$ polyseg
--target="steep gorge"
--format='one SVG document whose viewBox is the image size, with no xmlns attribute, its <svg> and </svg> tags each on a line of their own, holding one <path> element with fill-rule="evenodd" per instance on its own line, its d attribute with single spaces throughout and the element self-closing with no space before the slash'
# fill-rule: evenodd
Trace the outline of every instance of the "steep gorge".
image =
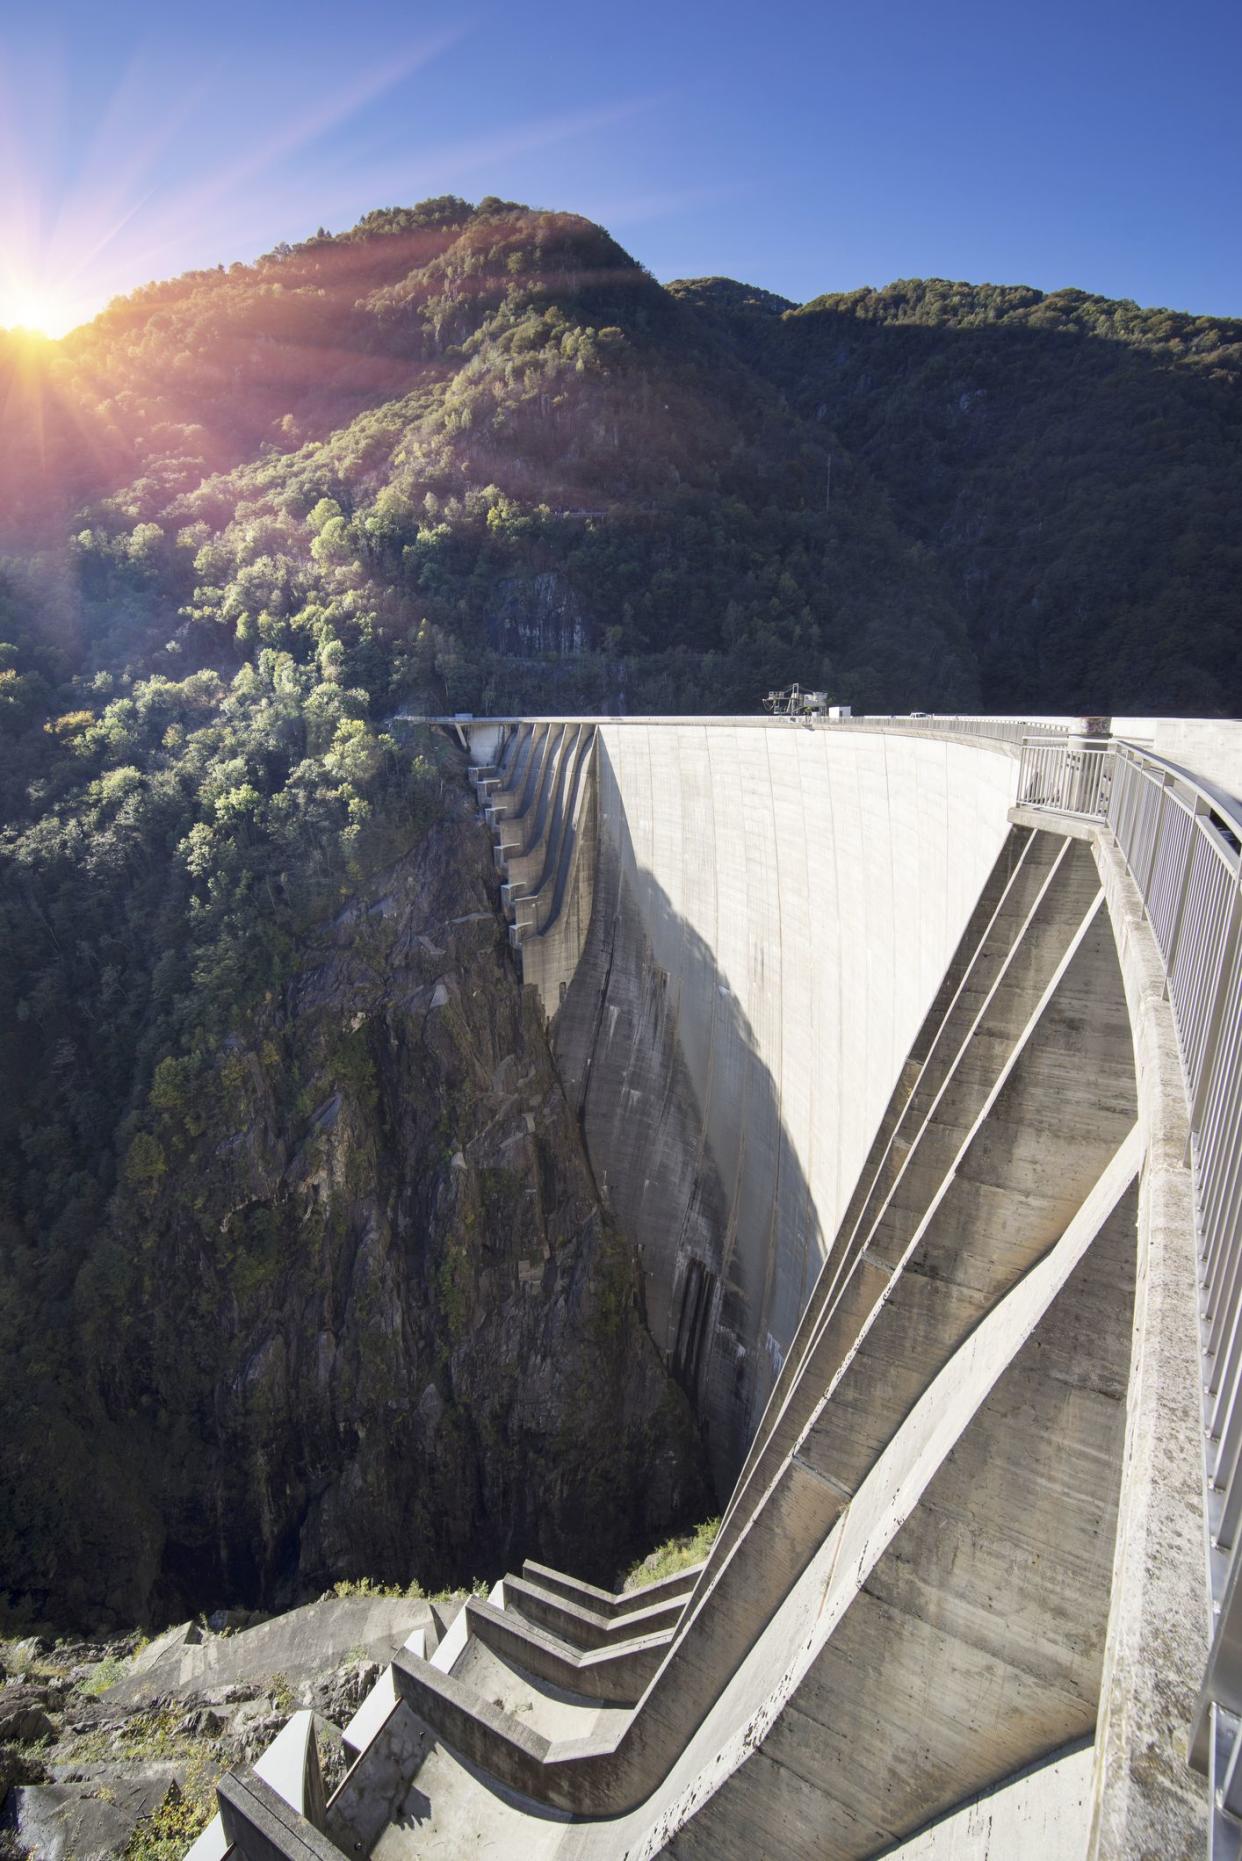
<svg viewBox="0 0 1242 1861">
<path fill-rule="evenodd" d="M 226 1600 L 280 1605 L 348 1574 L 432 1585 L 488 1574 L 524 1555 L 546 1556 L 607 1578 L 626 1554 L 709 1507 L 700 1446 L 687 1402 L 665 1369 L 645 1327 L 634 1250 L 603 1213 L 574 1119 L 554 1073 L 539 1013 L 512 973 L 496 911 L 489 841 L 461 787 L 450 781 L 431 830 L 309 939 L 289 984 L 180 1100 L 167 1072 L 151 1137 L 167 1166 L 119 1190 L 110 1220 L 66 1301 L 61 1362 L 34 1401 L 10 1405 L 9 1486 L 0 1529 L 0 1559 L 11 1600 L 49 1620 L 155 1621 Z"/>
</svg>

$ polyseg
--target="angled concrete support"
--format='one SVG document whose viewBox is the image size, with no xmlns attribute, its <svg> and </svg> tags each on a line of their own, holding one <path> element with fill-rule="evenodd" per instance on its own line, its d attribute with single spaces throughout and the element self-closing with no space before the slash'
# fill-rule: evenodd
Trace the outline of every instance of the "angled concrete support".
<svg viewBox="0 0 1242 1861">
<path fill-rule="evenodd" d="M 345 1861 L 341 1850 L 306 1818 L 298 1814 L 272 1786 L 254 1772 L 226 1773 L 217 1786 L 223 1830 L 234 1853 L 248 1861 Z"/>
<path fill-rule="evenodd" d="M 672 1629 L 667 1627 L 615 1646 L 606 1645 L 585 1650 L 525 1620 L 511 1609 L 503 1611 L 471 1598 L 467 1604 L 469 1634 L 539 1680 L 590 1699 L 631 1707 L 636 1703 L 652 1678 L 671 1643 Z"/>
<path fill-rule="evenodd" d="M 522 1565 L 522 1577 L 543 1589 L 606 1617 L 626 1615 L 652 1606 L 686 1598 L 694 1587 L 703 1565 L 690 1566 L 667 1577 L 620 1592 L 610 1592 L 566 1575 L 528 1558 Z"/>
<path fill-rule="evenodd" d="M 429 1662 L 404 1649 L 350 1730 L 358 1760 L 322 1816 L 274 1811 L 258 1780 L 229 1779 L 220 1800 L 249 1842 L 314 1843 L 317 1819 L 346 1854 L 520 1854 L 524 1860 L 860 1861 L 884 1852 L 909 1861 L 1148 1861 L 1203 1853 L 1205 1795 L 1184 1754 L 1206 1639 L 1191 1178 L 1185 1166 L 1185 1100 L 1159 954 L 1106 827 L 1029 808 L 1010 818 L 1017 745 L 698 722 L 544 720 L 517 725 L 475 784 L 494 827 L 507 907 L 607 1203 L 642 1253 L 648 1321 L 700 1413 L 729 1500 L 716 1544 L 700 1568 L 622 1595 L 532 1563 L 465 1607 Z M 1179 933 L 1186 897 L 1159 904 Z M 1167 809 L 1155 824 L 1163 847 L 1178 824 Z"/>
<path fill-rule="evenodd" d="M 614 1647 L 632 1639 L 674 1628 L 684 1609 L 684 1593 L 651 1602 L 636 1610 L 605 1614 L 571 1601 L 522 1578 L 505 1579 L 506 1609 L 549 1631 L 578 1649 Z"/>
</svg>

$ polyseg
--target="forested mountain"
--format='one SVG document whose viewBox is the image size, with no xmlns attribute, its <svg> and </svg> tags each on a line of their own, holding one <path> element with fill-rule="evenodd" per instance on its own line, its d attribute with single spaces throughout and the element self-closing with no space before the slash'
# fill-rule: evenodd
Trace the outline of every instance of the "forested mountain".
<svg viewBox="0 0 1242 1861">
<path fill-rule="evenodd" d="M 19 607 L 32 547 L 41 623 L 28 649 L 62 647 L 52 673 L 111 667 L 118 650 L 148 670 L 203 664 L 234 671 L 254 641 L 296 650 L 347 594 L 387 661 L 390 691 L 479 708 L 553 701 L 748 709 L 771 678 L 802 677 L 863 708 L 1092 708 L 1233 711 L 1242 695 L 1232 602 L 1238 585 L 1242 325 L 1063 292 L 917 281 L 794 305 L 728 279 L 659 286 L 598 228 L 568 216 L 448 198 L 370 215 L 350 232 L 140 290 L 56 346 L 0 335 L 0 535 L 11 598 Z"/>
<path fill-rule="evenodd" d="M 968 629 L 984 705 L 999 711 L 1091 709 L 1189 715 L 1236 714 L 1242 701 L 1239 606 L 1242 535 L 1242 324 L 1113 302 L 1084 292 L 962 285 L 932 279 L 820 298 L 773 322 L 713 283 L 672 287 L 734 331 L 739 349 L 777 385 L 802 418 L 832 424 L 845 453 L 866 466 L 884 486 L 903 535 L 928 552 L 948 580 L 955 611 Z"/>
<path fill-rule="evenodd" d="M 1238 642 L 1241 326 L 1061 293 L 923 282 L 794 305 L 725 279 L 661 287 L 598 228 L 574 217 L 449 198 L 379 214 L 257 261 L 145 287 L 57 345 L 0 334 L 0 1409 L 0 1584 L 20 1609 L 128 1620 L 203 1601 L 290 1595 L 357 1559 L 376 1576 L 469 1576 L 471 1557 L 534 1550 L 583 1562 L 575 1505 L 602 1410 L 624 1419 L 623 1475 L 600 1503 L 655 1530 L 702 1500 L 684 1412 L 634 1330 L 631 1268 L 594 1197 L 525 1009 L 504 997 L 502 950 L 448 747 L 395 720 L 400 710 L 752 709 L 767 686 L 798 677 L 864 709 L 1071 708 L 1231 712 L 1242 702 Z M 555 1341 L 568 1378 L 552 1399 L 538 1372 L 551 1320 L 522 1306 L 537 1262 L 577 1330 Z M 520 1219 L 486 1134 L 536 1120 Z M 502 1358 L 526 1367 L 494 1400 L 485 1372 Z M 654 1438 L 682 1443 L 649 1478 Z"/>
</svg>

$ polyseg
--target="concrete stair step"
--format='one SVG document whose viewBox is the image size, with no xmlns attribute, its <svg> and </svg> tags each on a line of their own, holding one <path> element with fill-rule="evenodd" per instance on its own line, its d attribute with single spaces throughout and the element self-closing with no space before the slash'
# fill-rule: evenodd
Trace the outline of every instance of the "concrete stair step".
<svg viewBox="0 0 1242 1861">
<path fill-rule="evenodd" d="M 523 1578 L 508 1578 L 505 1582 L 505 1607 L 536 1627 L 546 1629 L 579 1650 L 619 1647 L 623 1642 L 675 1628 L 685 1604 L 682 1596 L 658 1600 L 641 1608 L 610 1616 L 572 1601 Z"/>
</svg>

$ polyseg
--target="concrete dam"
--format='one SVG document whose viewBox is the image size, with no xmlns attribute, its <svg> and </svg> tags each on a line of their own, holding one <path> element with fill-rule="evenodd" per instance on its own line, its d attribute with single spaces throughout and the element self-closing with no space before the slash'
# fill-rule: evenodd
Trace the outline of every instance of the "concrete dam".
<svg viewBox="0 0 1242 1861">
<path fill-rule="evenodd" d="M 1234 1529 L 1242 1508 L 1242 1169 L 1242 806 L 1233 797 L 1242 728 L 1153 720 L 815 720 L 649 718 L 455 720 L 494 847 L 499 903 L 524 983 L 536 993 L 604 1202 L 640 1255 L 647 1325 L 698 1411 L 724 1517 L 705 1564 L 640 1590 L 615 1595 L 530 1562 L 464 1607 L 435 1644 L 420 1627 L 343 1731 L 351 1769 L 325 1802 L 311 1714 L 297 1713 L 254 1769 L 229 1773 L 194 1858 L 282 1856 L 863 1857 L 1230 1856 L 1242 1845 L 1242 1598 L 1235 1607 Z"/>
</svg>

